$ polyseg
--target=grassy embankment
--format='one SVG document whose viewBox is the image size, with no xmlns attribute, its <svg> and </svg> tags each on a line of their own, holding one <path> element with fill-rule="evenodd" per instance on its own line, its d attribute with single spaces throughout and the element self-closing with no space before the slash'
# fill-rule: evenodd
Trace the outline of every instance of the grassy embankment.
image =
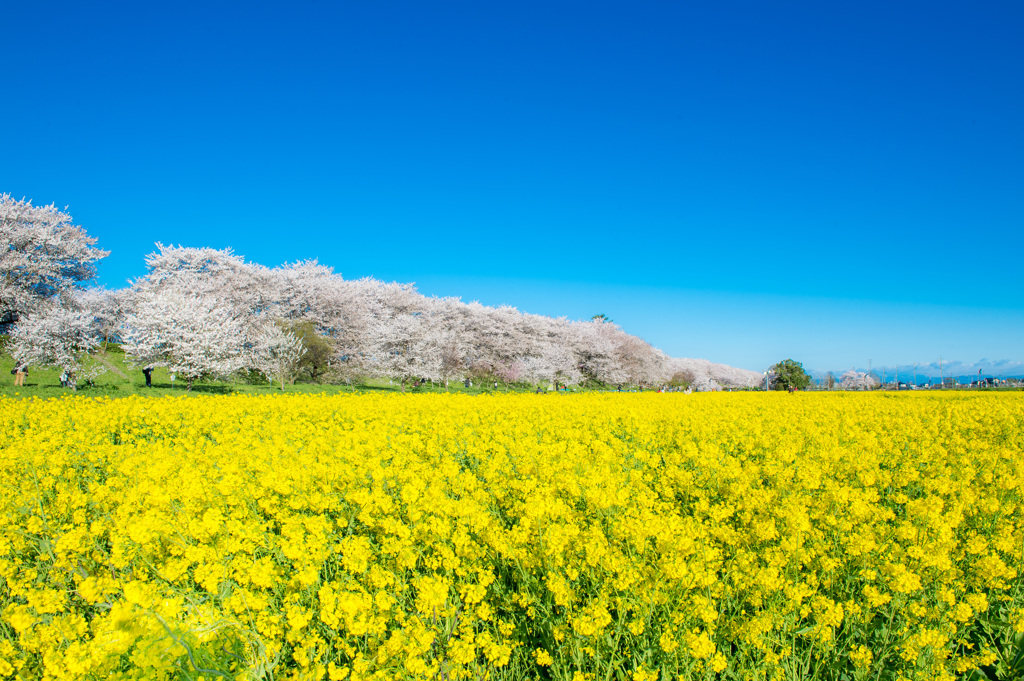
<svg viewBox="0 0 1024 681">
<path fill-rule="evenodd" d="M 107 370 L 90 384 L 80 382 L 77 394 L 88 396 L 124 396 L 134 394 L 154 395 L 219 394 L 243 393 L 256 394 L 278 394 L 282 392 L 278 384 L 248 382 L 240 378 L 233 381 L 207 381 L 196 383 L 189 394 L 183 380 L 172 381 L 169 372 L 163 368 L 156 368 L 152 375 L 153 388 L 147 388 L 141 370 L 126 362 L 124 353 L 116 344 L 110 344 L 106 351 L 97 351 L 95 359 L 107 366 Z M 60 386 L 60 369 L 31 367 L 24 387 L 14 387 L 15 376 L 11 372 L 16 364 L 8 352 L 0 350 L 0 395 L 24 397 L 57 397 L 76 392 Z M 351 385 L 301 382 L 285 385 L 284 393 L 321 393 L 332 394 L 342 392 L 401 391 L 401 386 L 386 379 L 371 379 Z M 495 390 L 493 382 L 481 385 L 477 382 L 467 389 L 462 382 L 451 382 L 448 391 L 469 394 L 482 394 L 506 391 L 500 382 Z M 408 383 L 405 391 L 413 393 L 445 392 L 443 385 L 427 383 L 417 389 Z M 509 392 L 529 391 L 533 389 L 510 387 Z"/>
</svg>

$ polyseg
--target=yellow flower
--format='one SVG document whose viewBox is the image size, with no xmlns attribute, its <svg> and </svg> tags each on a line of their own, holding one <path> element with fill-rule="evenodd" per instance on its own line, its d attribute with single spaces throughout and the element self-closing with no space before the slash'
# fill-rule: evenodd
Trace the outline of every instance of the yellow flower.
<svg viewBox="0 0 1024 681">
<path fill-rule="evenodd" d="M 691 655 L 698 660 L 705 660 L 712 657 L 716 653 L 716 648 L 707 633 L 694 630 L 686 635 L 686 641 Z"/>
<path fill-rule="evenodd" d="M 1024 468 L 1015 434 L 1024 431 L 1024 393 L 903 394 L 699 394 L 576 394 L 555 400 L 515 394 L 490 396 L 365 394 L 37 400 L 0 399 L 3 464 L 0 468 L 0 575 L 6 587 L 0 641 L 0 674 L 25 678 L 162 678 L 168 669 L 193 669 L 192 660 L 229 677 L 377 681 L 407 676 L 469 681 L 517 674 L 593 681 L 607 674 L 652 681 L 663 667 L 668 677 L 718 674 L 781 681 L 789 656 L 893 678 L 943 680 L 994 660 L 994 651 L 972 647 L 979 627 L 1004 619 L 1024 634 L 1020 544 L 1024 531 Z M 890 622 L 897 660 L 848 638 Z M 625 650 L 650 650 L 654 659 L 622 659 Z"/>
<path fill-rule="evenodd" d="M 678 642 L 669 630 L 665 630 L 659 638 L 659 644 L 662 650 L 667 653 L 671 653 L 676 650 L 679 646 Z"/>
<path fill-rule="evenodd" d="M 864 645 L 860 645 L 849 652 L 848 656 L 857 668 L 866 668 L 870 666 L 873 656 L 871 650 Z"/>
</svg>

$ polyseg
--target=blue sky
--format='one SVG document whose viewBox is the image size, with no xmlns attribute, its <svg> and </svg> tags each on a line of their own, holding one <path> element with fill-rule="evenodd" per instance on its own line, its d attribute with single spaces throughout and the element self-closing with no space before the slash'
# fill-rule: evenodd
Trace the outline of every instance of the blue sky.
<svg viewBox="0 0 1024 681">
<path fill-rule="evenodd" d="M 100 266 L 101 281 L 114 288 L 143 273 L 143 257 L 158 242 L 227 247 L 265 265 L 315 257 L 347 276 L 416 282 L 421 291 L 580 319 L 601 311 L 672 355 L 702 357 L 756 370 L 789 355 L 820 370 L 950 361 L 1018 364 L 1024 360 L 1021 261 L 1024 244 L 1024 7 L 1019 2 L 699 3 L 296 2 L 292 3 L 63 3 L 41 0 L 5 6 L 6 37 L 0 46 L 9 95 L 1 111 L 0 191 L 69 207 L 74 217 L 113 254 Z"/>
</svg>

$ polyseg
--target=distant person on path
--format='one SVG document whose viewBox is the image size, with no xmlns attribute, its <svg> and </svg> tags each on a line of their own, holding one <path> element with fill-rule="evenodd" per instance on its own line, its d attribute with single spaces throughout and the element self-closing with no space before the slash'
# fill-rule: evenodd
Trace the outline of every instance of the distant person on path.
<svg viewBox="0 0 1024 681">
<path fill-rule="evenodd" d="M 64 388 L 68 387 L 68 379 L 69 379 L 68 375 L 67 370 L 63 370 L 59 377 L 61 387 Z"/>
<path fill-rule="evenodd" d="M 152 367 L 145 367 L 142 371 L 144 375 L 145 379 L 145 383 L 147 388 L 152 388 Z"/>
<path fill-rule="evenodd" d="M 28 369 L 27 364 L 21 363 L 14 369 L 13 373 L 15 373 L 15 386 L 24 386 L 25 377 L 28 373 Z"/>
</svg>

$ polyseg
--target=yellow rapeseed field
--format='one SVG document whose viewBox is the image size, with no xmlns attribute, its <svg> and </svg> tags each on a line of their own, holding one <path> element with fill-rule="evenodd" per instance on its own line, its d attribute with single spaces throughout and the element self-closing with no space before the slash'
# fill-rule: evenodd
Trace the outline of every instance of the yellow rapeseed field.
<svg viewBox="0 0 1024 681">
<path fill-rule="evenodd" d="M 3 579 L 0 625 L 0 677 L 28 679 L 528 679 L 651 681 L 655 679 L 954 679 L 979 666 L 1012 679 L 1024 628 L 1024 394 L 714 394 L 463 395 L 365 395 L 21 400 L 0 398 L 0 567 Z"/>
</svg>

